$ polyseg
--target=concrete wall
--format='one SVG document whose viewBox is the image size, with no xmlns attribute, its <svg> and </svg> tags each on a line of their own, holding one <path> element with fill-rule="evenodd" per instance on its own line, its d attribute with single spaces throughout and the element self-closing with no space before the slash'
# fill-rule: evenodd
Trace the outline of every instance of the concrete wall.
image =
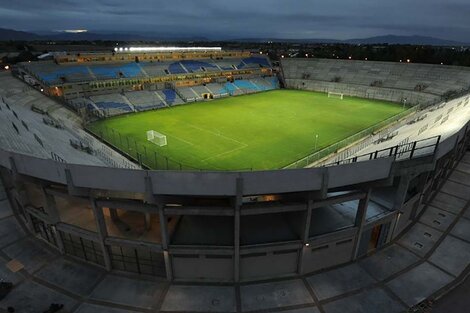
<svg viewBox="0 0 470 313">
<path fill-rule="evenodd" d="M 425 158 L 402 161 L 386 158 L 325 168 L 251 172 L 191 172 L 145 171 L 66 164 L 22 155 L 0 150 L 0 170 L 14 207 L 23 223 L 38 237 L 69 256 L 67 235 L 93 242 L 95 252 L 102 253 L 85 260 L 110 270 L 123 270 L 114 266 L 116 247 L 124 247 L 132 254 L 133 248 L 141 254 L 128 268 L 137 268 L 135 262 L 155 262 L 155 276 L 166 275 L 167 279 L 193 281 L 248 281 L 310 273 L 357 259 L 359 249 L 369 243 L 368 233 L 373 226 L 391 225 L 381 244 L 385 244 L 407 229 L 415 219 L 413 212 L 422 205 L 421 200 L 433 192 L 436 182 L 441 179 L 466 147 L 470 132 L 469 123 L 458 132 L 440 143 L 433 158 Z M 211 217 L 224 216 L 233 226 L 233 243 L 222 242 L 210 227 Z M 179 216 L 184 216 L 194 235 L 194 244 L 177 245 L 171 244 L 171 236 L 178 232 Z M 323 213 L 321 224 L 329 224 L 327 233 L 312 232 L 311 219 L 313 209 Z M 430 178 L 420 180 L 417 194 L 405 201 L 410 173 Z M 33 219 L 40 222 L 55 239 L 51 241 L 33 227 Z M 54 195 L 76 199 L 68 210 L 63 204 L 59 207 Z M 352 222 L 341 222 L 345 211 L 336 211 L 342 204 L 353 213 Z M 381 212 L 378 217 L 367 217 L 372 193 L 374 200 L 373 209 Z M 191 216 L 202 215 L 208 224 L 192 224 Z M 256 217 L 255 229 L 242 223 Z M 39 202 L 32 193 L 25 192 L 30 185 L 34 185 Z M 116 217 L 109 208 L 119 208 L 120 215 Z M 152 251 L 153 257 L 146 256 L 142 251 Z M 97 225 L 87 230 L 80 225 Z M 120 232 L 124 235 L 117 237 L 110 231 Z M 393 190 L 392 198 L 384 190 Z M 42 203 L 44 207 L 34 207 L 34 203 Z M 64 220 L 64 212 L 68 220 L 78 221 L 71 223 Z M 201 245 L 196 240 L 211 242 Z M 82 258 L 79 253 L 71 257 Z M 142 229 L 144 219 L 147 229 Z"/>
</svg>

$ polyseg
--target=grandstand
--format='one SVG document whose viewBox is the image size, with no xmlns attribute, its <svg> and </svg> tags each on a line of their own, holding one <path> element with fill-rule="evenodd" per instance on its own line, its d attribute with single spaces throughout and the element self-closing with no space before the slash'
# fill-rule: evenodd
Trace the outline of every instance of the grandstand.
<svg viewBox="0 0 470 313">
<path fill-rule="evenodd" d="M 66 57 L 60 55 L 53 61 L 21 63 L 16 70 L 19 77 L 41 88 L 47 94 L 63 98 L 72 108 L 80 110 L 81 114 L 96 116 L 111 116 L 166 107 L 191 102 L 269 90 L 279 88 L 274 78 L 270 61 L 264 56 L 252 56 L 248 53 L 238 52 L 225 52 L 214 58 L 213 52 L 208 53 L 169 55 L 164 54 L 140 55 L 140 61 L 137 56 L 132 63 L 128 58 L 103 55 L 74 56 Z M 89 61 L 95 58 L 100 61 Z"/>
<path fill-rule="evenodd" d="M 193 59 L 181 58 L 143 59 L 135 63 L 135 56 L 124 54 L 121 61 L 114 54 L 85 56 L 110 60 L 39 62 L 21 66 L 16 75 L 44 76 L 30 87 L 5 73 L 0 74 L 0 227 L 3 272 L 16 286 L 0 303 L 3 308 L 15 303 L 24 312 L 38 310 L 26 302 L 64 301 L 67 311 L 88 312 L 111 310 L 181 312 L 272 312 L 344 312 L 352 301 L 362 311 L 380 312 L 386 302 L 388 312 L 400 312 L 452 287 L 468 274 L 469 252 L 470 103 L 468 69 L 410 64 L 285 60 L 278 70 L 265 57 L 242 55 L 211 57 L 203 53 Z M 324 147 L 328 153 L 321 157 L 282 168 L 289 162 Z M 289 90 L 282 90 L 276 75 L 278 71 Z M 19 264 L 24 267 L 17 274 L 6 269 Z M 86 131 L 100 124 L 106 125 L 92 135 Z M 345 94 L 342 98 L 327 97 L 327 91 Z M 218 158 L 221 166 L 203 167 Z M 386 79 L 393 70 L 396 81 Z M 151 140 L 145 148 L 138 142 Z M 192 98 L 202 103 L 186 104 Z M 68 70 L 59 73 L 50 67 Z M 340 303 L 343 309 L 330 309 Z M 145 137 L 150 130 L 156 137 Z M 135 137 L 123 136 L 135 131 Z"/>
<path fill-rule="evenodd" d="M 346 60 L 312 59 L 295 60 L 291 59 L 282 59 L 282 68 L 287 87 L 291 88 L 325 92 L 340 92 L 347 95 L 365 98 L 372 98 L 397 102 L 403 102 L 406 98 L 408 104 L 420 104 L 439 99 L 447 93 L 458 93 L 470 88 L 470 69 L 463 67 L 405 63 L 358 61 Z"/>
<path fill-rule="evenodd" d="M 25 71 L 31 74 L 46 86 L 55 86 L 70 82 L 83 82 L 99 80 L 141 78 L 195 73 L 214 72 L 218 72 L 249 69 L 272 68 L 269 60 L 265 57 L 249 57 L 247 58 L 236 58 L 220 60 L 189 60 L 183 59 L 179 61 L 152 61 L 125 63 L 120 62 L 95 64 L 91 63 L 80 64 L 68 63 L 61 64 L 57 62 L 51 61 L 24 63 L 19 66 Z"/>
<path fill-rule="evenodd" d="M 15 151 L 28 155 L 45 159 L 53 159 L 60 162 L 76 164 L 84 164 L 102 166 L 132 168 L 138 168 L 138 166 L 127 160 L 119 154 L 97 140 L 82 129 L 80 119 L 77 115 L 44 96 L 40 92 L 26 86 L 5 73 L 1 73 L 0 78 L 0 125 L 0 145 L 4 150 Z M 78 150 L 71 145 L 72 142 L 82 144 L 83 148 L 87 147 L 91 149 Z"/>
<path fill-rule="evenodd" d="M 403 106 L 403 113 L 384 119 L 371 119 L 379 123 L 368 127 L 347 138 L 337 137 L 337 143 L 328 142 L 328 150 L 314 151 L 324 148 L 324 140 L 330 136 L 321 134 L 319 146 L 316 140 L 312 152 L 297 155 L 299 159 L 286 167 L 300 167 L 311 166 L 320 160 L 323 164 L 333 160 L 327 157 L 335 151 L 336 155 L 333 161 L 337 162 L 363 150 L 382 138 L 388 138 L 393 131 L 388 132 L 387 125 L 393 123 L 393 130 L 403 126 L 400 120 L 406 115 L 420 114 L 425 107 L 464 92 L 469 70 L 451 67 L 413 64 L 400 64 L 381 62 L 343 61 L 316 59 L 283 59 L 279 69 L 274 69 L 266 55 L 233 54 L 222 57 L 213 57 L 211 53 L 200 53 L 195 57 L 184 53 L 170 58 L 161 54 L 141 55 L 132 62 L 131 55 L 123 54 L 121 61 L 114 56 L 105 56 L 107 61 L 89 61 L 97 56 L 90 55 L 81 61 L 57 59 L 53 62 L 36 62 L 20 64 L 18 74 L 20 78 L 27 73 L 33 77 L 38 77 L 38 82 L 47 93 L 61 97 L 88 120 L 159 109 L 193 102 L 251 94 L 279 89 L 280 84 L 274 72 L 279 71 L 287 88 L 336 94 L 341 94 L 341 103 L 345 96 L 383 100 L 398 103 Z M 354 147 L 354 152 L 341 150 L 359 140 L 361 149 Z M 221 133 L 219 128 L 211 129 L 209 125 L 208 133 L 212 132 L 232 138 L 229 134 Z M 278 93 L 271 106 L 276 107 L 278 101 L 284 102 L 283 97 Z M 228 160 L 232 151 L 218 151 Z M 182 167 L 175 155 L 171 155 L 176 167 Z M 192 142 L 192 138 L 183 136 L 176 140 Z M 400 137 L 400 142 L 415 137 L 403 138 L 402 131 L 393 142 Z M 305 112 L 297 112 L 292 109 L 292 115 L 309 115 Z M 158 151 L 166 158 L 170 157 L 169 152 Z M 97 136 L 110 136 L 106 132 L 100 131 Z M 238 147 L 234 153 L 240 153 L 246 149 Z M 155 159 L 152 164 L 165 164 Z M 240 103 L 251 103 L 246 100 L 239 100 Z M 261 102 L 271 99 L 267 95 Z M 319 131 L 306 127 L 306 131 Z M 331 107 L 337 106 L 332 99 Z M 253 164 L 259 163 L 252 159 Z M 349 99 L 342 103 L 349 103 Z"/>
</svg>

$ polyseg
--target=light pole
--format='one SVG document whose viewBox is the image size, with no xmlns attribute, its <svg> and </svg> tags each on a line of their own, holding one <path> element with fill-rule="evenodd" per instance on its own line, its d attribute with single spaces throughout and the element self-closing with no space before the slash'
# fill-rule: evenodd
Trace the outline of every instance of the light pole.
<svg viewBox="0 0 470 313">
<path fill-rule="evenodd" d="M 404 98 L 403 103 L 403 110 L 404 110 L 406 106 L 407 98 Z"/>
<path fill-rule="evenodd" d="M 319 135 L 317 133 L 315 136 L 315 146 L 314 150 L 316 151 L 317 149 L 317 144 Z"/>
</svg>

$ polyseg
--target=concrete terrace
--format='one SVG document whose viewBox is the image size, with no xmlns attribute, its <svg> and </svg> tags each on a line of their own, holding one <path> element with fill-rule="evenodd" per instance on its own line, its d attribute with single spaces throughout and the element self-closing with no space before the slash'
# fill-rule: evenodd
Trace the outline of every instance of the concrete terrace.
<svg viewBox="0 0 470 313">
<path fill-rule="evenodd" d="M 113 272 L 109 273 L 101 269 L 58 254 L 30 235 L 20 226 L 10 207 L 6 194 L 0 185 L 0 280 L 14 282 L 14 290 L 0 302 L 0 311 L 12 306 L 19 312 L 44 312 L 52 302 L 65 304 L 63 312 L 89 313 L 158 312 L 275 312 L 298 313 L 381 312 L 389 313 L 402 312 L 426 299 L 436 299 L 450 291 L 443 301 L 454 294 L 452 290 L 469 275 L 470 253 L 470 152 L 467 152 L 450 174 L 439 186 L 417 222 L 392 244 L 372 255 L 347 265 L 301 277 L 231 285 L 170 283 L 166 281 Z M 455 289 L 457 296 L 461 291 L 464 285 Z"/>
</svg>

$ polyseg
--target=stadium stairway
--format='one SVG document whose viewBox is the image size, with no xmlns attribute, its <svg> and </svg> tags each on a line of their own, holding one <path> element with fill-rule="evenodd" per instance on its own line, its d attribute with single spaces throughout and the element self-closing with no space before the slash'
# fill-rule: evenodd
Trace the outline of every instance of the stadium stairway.
<svg viewBox="0 0 470 313">
<path fill-rule="evenodd" d="M 169 104 L 167 102 L 158 92 L 154 91 L 154 93 L 162 102 L 166 107 L 169 107 Z"/>
<path fill-rule="evenodd" d="M 426 299 L 438 299 L 454 288 L 470 274 L 470 152 L 467 152 L 451 171 L 441 180 L 416 223 L 410 226 L 405 233 L 389 246 L 355 262 L 309 275 L 233 285 L 170 283 L 164 280 L 153 279 L 115 272 L 108 273 L 99 267 L 80 262 L 60 254 L 29 233 L 18 221 L 17 209 L 11 207 L 3 189 L 4 184 L 0 181 L 0 265 L 0 279 L 14 283 L 14 289 L 0 301 L 0 308 L 12 306 L 17 312 L 28 313 L 43 312 L 52 303 L 62 303 L 66 312 L 87 313 L 110 312 L 116 313 L 133 312 L 240 312 L 332 313 L 343 312 L 359 313 L 366 312 L 396 313 L 409 312 L 427 304 Z"/>
<path fill-rule="evenodd" d="M 139 67 L 141 71 L 144 75 L 145 77 L 149 77 L 149 75 L 146 71 L 140 64 L 141 63 L 136 63 L 138 67 Z"/>
<path fill-rule="evenodd" d="M 121 96 L 126 104 L 131 108 L 133 112 L 137 112 L 138 111 L 135 107 L 129 100 L 126 96 L 127 95 L 123 94 Z"/>
</svg>

